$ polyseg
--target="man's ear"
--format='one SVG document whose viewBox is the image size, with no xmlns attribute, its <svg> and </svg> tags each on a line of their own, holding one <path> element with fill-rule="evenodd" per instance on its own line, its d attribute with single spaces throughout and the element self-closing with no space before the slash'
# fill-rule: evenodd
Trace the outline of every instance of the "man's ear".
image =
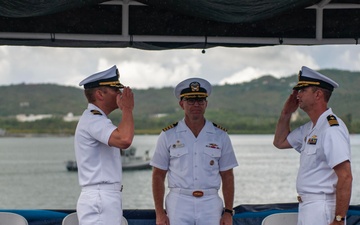
<svg viewBox="0 0 360 225">
<path fill-rule="evenodd" d="M 183 109 L 184 109 L 184 105 L 183 107 L 184 101 L 180 100 L 179 102 L 179 106 Z"/>
<path fill-rule="evenodd" d="M 318 89 L 316 91 L 316 97 L 319 98 L 324 98 L 324 94 L 322 90 Z"/>
<path fill-rule="evenodd" d="M 102 100 L 103 98 L 104 93 L 101 89 L 97 89 L 95 92 L 95 96 L 97 100 L 98 99 Z"/>
</svg>

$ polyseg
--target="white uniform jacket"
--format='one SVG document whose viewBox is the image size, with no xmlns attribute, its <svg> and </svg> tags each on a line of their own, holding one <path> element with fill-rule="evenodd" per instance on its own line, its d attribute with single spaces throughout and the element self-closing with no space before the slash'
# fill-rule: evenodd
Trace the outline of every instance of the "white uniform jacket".
<svg viewBox="0 0 360 225">
<path fill-rule="evenodd" d="M 85 186 L 104 183 L 121 183 L 122 177 L 122 167 L 120 155 L 120 149 L 115 147 L 110 147 L 108 143 L 111 133 L 117 128 L 99 108 L 92 104 L 88 104 L 88 108 L 84 112 L 79 121 L 76 129 L 75 138 L 75 151 L 78 170 L 79 186 Z"/>
<path fill-rule="evenodd" d="M 350 141 L 348 129 L 343 121 L 334 115 L 331 109 L 327 109 L 319 118 L 314 128 L 311 121 L 293 131 L 288 135 L 287 139 L 294 149 L 301 154 L 300 161 L 300 166 L 297 178 L 297 190 L 299 194 L 313 193 L 314 194 L 335 194 L 337 181 L 337 177 L 333 169 L 337 165 L 347 160 L 350 160 Z"/>
<path fill-rule="evenodd" d="M 170 188 L 197 189 L 219 189 L 221 182 L 219 171 L 225 171 L 233 168 L 238 165 L 230 139 L 226 131 L 217 127 L 217 126 L 208 120 L 198 136 L 196 138 L 182 119 L 178 123 L 166 130 L 161 132 L 157 142 L 154 155 L 150 164 L 155 167 L 163 170 L 167 170 L 168 186 Z"/>
</svg>

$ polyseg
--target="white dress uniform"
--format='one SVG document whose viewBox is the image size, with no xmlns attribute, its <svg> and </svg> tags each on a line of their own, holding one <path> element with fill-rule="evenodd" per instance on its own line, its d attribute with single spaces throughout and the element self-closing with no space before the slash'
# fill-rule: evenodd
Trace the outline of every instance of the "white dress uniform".
<svg viewBox="0 0 360 225">
<path fill-rule="evenodd" d="M 119 148 L 109 146 L 108 143 L 112 132 L 117 128 L 102 110 L 93 104 L 89 103 L 87 108 L 83 113 L 78 123 L 75 134 L 75 152 L 78 169 L 78 175 L 79 183 L 82 189 L 77 204 L 77 213 L 80 225 L 121 225 L 122 217 L 122 168 L 121 157 Z M 83 80 L 79 85 L 84 85 L 85 89 L 93 88 L 101 86 L 107 86 L 120 88 L 124 86 L 118 81 L 119 75 L 116 65 L 109 69 L 92 75 Z"/>
<path fill-rule="evenodd" d="M 337 165 L 345 161 L 350 160 L 350 142 L 349 133 L 346 126 L 343 121 L 335 116 L 330 108 L 319 117 L 319 119 L 314 127 L 311 121 L 293 131 L 288 135 L 287 140 L 293 148 L 301 154 L 300 159 L 300 166 L 297 178 L 297 190 L 302 202 L 299 203 L 299 220 L 298 225 L 328 225 L 334 220 L 335 214 L 335 197 L 337 180 L 337 176 L 333 168 Z M 307 215 L 302 217 L 302 213 Z"/>
<path fill-rule="evenodd" d="M 93 104 L 89 104 L 79 121 L 76 131 L 75 140 L 75 147 L 76 159 L 78 167 L 78 175 L 79 183 L 82 189 L 77 205 L 77 208 L 80 225 L 89 225 L 95 224 L 108 225 L 112 224 L 117 225 L 121 224 L 122 212 L 121 195 L 122 168 L 119 148 L 109 146 L 108 142 L 111 134 L 116 128 L 103 112 Z"/>
<path fill-rule="evenodd" d="M 221 183 L 220 171 L 225 171 L 233 168 L 238 165 L 230 139 L 227 133 L 208 120 L 198 136 L 196 138 L 182 119 L 181 121 L 163 130 L 160 135 L 156 146 L 154 155 L 150 164 L 154 167 L 167 171 L 168 186 L 171 192 L 166 196 L 166 210 L 170 220 L 170 224 L 177 224 L 218 225 L 220 220 L 223 207 L 222 201 L 218 194 Z M 200 190 L 203 193 L 203 197 L 196 197 Z"/>
</svg>

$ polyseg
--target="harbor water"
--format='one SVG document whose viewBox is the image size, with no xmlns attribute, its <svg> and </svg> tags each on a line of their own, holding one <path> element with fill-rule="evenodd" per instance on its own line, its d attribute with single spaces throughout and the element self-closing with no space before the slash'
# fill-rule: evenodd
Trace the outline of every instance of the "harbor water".
<svg viewBox="0 0 360 225">
<path fill-rule="evenodd" d="M 66 161 L 75 159 L 73 143 L 74 137 L 0 137 L 0 208 L 5 209 L 75 209 L 80 190 L 76 172 L 67 172 L 66 167 Z M 295 187 L 296 176 L 299 162 L 299 154 L 292 149 L 284 150 L 279 150 L 272 146 L 273 135 L 230 135 L 239 164 L 234 170 L 235 178 L 235 197 L 234 206 L 242 204 L 260 204 L 275 203 L 296 202 L 297 193 Z M 151 170 L 140 170 L 138 171 L 123 171 L 123 209 L 154 209 L 151 186 Z M 354 180 L 353 185 L 351 205 L 360 205 L 360 135 L 354 133 L 351 137 L 352 153 L 352 167 Z M 135 135 L 133 146 L 137 148 L 136 155 L 142 155 L 149 149 L 151 157 L 158 135 Z"/>
</svg>

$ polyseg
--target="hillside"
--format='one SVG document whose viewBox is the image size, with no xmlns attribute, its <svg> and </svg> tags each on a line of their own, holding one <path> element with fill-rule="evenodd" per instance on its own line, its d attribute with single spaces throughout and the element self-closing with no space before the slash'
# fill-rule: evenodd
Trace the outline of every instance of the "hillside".
<svg viewBox="0 0 360 225">
<path fill-rule="evenodd" d="M 269 75 L 249 82 L 233 85 L 214 86 L 212 95 L 209 99 L 209 104 L 206 115 L 210 119 L 234 131 L 245 130 L 256 130 L 260 129 L 265 132 L 272 132 L 284 102 L 288 96 L 297 79 L 296 74 L 286 78 L 277 79 Z M 80 115 L 86 106 L 86 100 L 81 89 L 75 87 L 63 86 L 52 84 L 20 84 L 18 85 L 0 86 L 0 119 L 8 119 L 17 114 L 53 114 L 59 116 L 63 116 L 70 112 L 76 115 Z M 176 99 L 173 95 L 173 86 L 159 89 L 133 90 L 135 95 L 135 108 L 134 112 L 137 129 L 146 130 L 158 129 L 181 118 L 183 114 L 179 107 Z M 322 70 L 321 72 L 336 80 L 341 85 L 335 91 L 329 104 L 337 114 L 354 127 L 359 122 L 360 114 L 360 93 L 357 86 L 360 82 L 360 72 L 355 72 L 335 70 Z M 119 118 L 120 113 L 112 113 L 111 118 L 115 119 Z M 300 111 L 300 116 L 306 119 L 304 113 Z M 161 118 L 155 115 L 162 115 Z"/>
</svg>

